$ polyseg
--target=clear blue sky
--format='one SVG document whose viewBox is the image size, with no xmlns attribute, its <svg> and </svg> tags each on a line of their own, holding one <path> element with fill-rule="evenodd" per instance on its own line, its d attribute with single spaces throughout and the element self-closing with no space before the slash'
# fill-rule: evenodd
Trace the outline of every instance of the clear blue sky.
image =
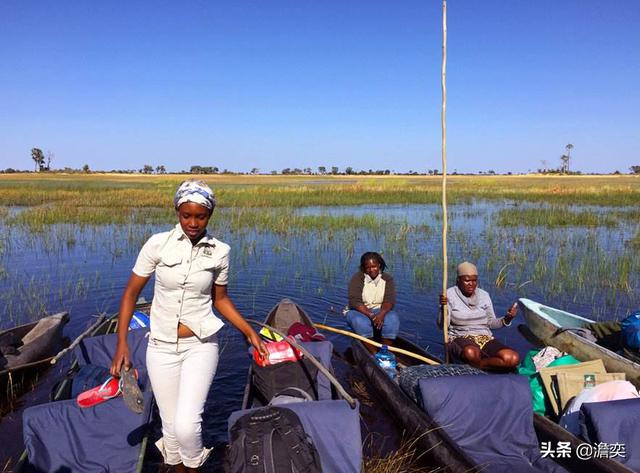
<svg viewBox="0 0 640 473">
<path fill-rule="evenodd" d="M 0 4 L 0 168 L 31 169 L 30 148 L 37 147 L 54 153 L 53 167 L 80 167 L 87 162 L 92 169 L 139 168 L 144 164 L 165 165 L 168 170 L 180 170 L 198 164 L 243 171 L 256 167 L 265 172 L 290 167 L 345 166 L 402 171 L 440 168 L 440 115 L 441 1 L 432 0 L 113 1 L 51 1 L 3 0 Z M 573 167 L 586 172 L 626 171 L 640 159 L 640 1 L 544 0 L 450 0 L 448 4 L 448 146 L 450 171 L 523 171 L 557 165 L 567 143 L 573 143 Z"/>
</svg>

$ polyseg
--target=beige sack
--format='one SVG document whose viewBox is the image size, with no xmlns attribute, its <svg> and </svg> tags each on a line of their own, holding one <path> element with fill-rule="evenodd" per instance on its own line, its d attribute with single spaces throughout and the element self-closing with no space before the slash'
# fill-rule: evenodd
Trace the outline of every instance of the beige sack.
<svg viewBox="0 0 640 473">
<path fill-rule="evenodd" d="M 559 409 L 562 413 L 569 402 L 584 389 L 590 386 L 585 386 L 585 375 L 576 373 L 561 372 L 554 376 L 557 387 Z M 595 373 L 592 387 L 610 381 L 626 381 L 625 373 Z"/>
<path fill-rule="evenodd" d="M 539 372 L 544 389 L 556 416 L 560 415 L 561 409 L 559 405 L 559 394 L 557 391 L 557 385 L 554 381 L 553 377 L 560 373 L 570 373 L 578 375 L 584 379 L 584 374 L 605 374 L 606 372 L 602 360 L 599 359 L 576 364 L 555 366 L 542 368 Z"/>
</svg>

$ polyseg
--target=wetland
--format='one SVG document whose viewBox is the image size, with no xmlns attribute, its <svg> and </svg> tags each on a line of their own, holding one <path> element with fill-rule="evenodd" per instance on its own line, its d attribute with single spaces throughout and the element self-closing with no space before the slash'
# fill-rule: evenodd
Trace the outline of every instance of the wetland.
<svg viewBox="0 0 640 473">
<path fill-rule="evenodd" d="M 440 177 L 300 176 L 211 176 L 200 176 L 214 189 L 218 203 L 208 230 L 217 238 L 232 246 L 229 292 L 243 315 L 260 320 L 284 296 L 299 302 L 316 321 L 346 329 L 341 310 L 346 302 L 346 288 L 364 250 L 382 253 L 396 282 L 402 335 L 441 356 L 443 338 L 435 323 L 442 281 Z M 497 315 L 501 315 L 516 298 L 525 297 L 587 317 L 603 320 L 621 319 L 640 307 L 640 260 L 635 256 L 640 248 L 640 176 L 450 176 L 449 181 L 449 285 L 453 285 L 456 264 L 466 259 L 479 265 L 480 285 L 491 294 Z M 63 310 L 70 311 L 69 337 L 79 334 L 98 312 L 114 313 L 140 247 L 152 233 L 168 230 L 177 222 L 171 204 L 176 185 L 188 176 L 22 174 L 0 176 L 0 328 L 6 328 Z M 247 362 L 240 333 L 225 327 L 221 365 L 210 397 L 213 408 L 205 419 L 207 433 L 214 442 L 225 441 L 227 415 L 240 405 Z M 495 336 L 523 353 L 530 347 L 517 330 L 517 323 L 496 332 Z M 346 349 L 350 343 L 336 335 L 328 336 L 340 350 Z M 142 295 L 151 300 L 153 285 L 149 284 Z M 515 322 L 524 323 L 520 313 Z"/>
</svg>

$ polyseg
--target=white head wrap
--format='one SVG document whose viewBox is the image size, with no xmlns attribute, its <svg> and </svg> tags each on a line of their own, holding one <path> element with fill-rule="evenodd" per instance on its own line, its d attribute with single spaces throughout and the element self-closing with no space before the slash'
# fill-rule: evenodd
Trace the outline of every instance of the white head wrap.
<svg viewBox="0 0 640 473">
<path fill-rule="evenodd" d="M 186 202 L 192 202 L 204 206 L 212 212 L 216 204 L 215 197 L 211 188 L 204 182 L 200 180 L 186 180 L 179 186 L 174 197 L 174 204 L 176 209 L 182 204 Z"/>
<path fill-rule="evenodd" d="M 474 264 L 465 261 L 457 266 L 457 276 L 477 276 L 478 272 L 477 268 Z"/>
</svg>

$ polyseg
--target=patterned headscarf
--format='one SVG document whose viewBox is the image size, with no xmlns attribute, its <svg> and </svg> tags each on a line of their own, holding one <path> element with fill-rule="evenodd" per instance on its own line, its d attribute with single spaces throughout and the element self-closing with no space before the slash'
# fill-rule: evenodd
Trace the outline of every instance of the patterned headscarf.
<svg viewBox="0 0 640 473">
<path fill-rule="evenodd" d="M 174 197 L 174 204 L 176 209 L 182 204 L 186 202 L 192 202 L 204 206 L 212 212 L 215 207 L 216 203 L 215 197 L 211 188 L 204 182 L 200 180 L 186 180 L 180 184 Z"/>
</svg>

